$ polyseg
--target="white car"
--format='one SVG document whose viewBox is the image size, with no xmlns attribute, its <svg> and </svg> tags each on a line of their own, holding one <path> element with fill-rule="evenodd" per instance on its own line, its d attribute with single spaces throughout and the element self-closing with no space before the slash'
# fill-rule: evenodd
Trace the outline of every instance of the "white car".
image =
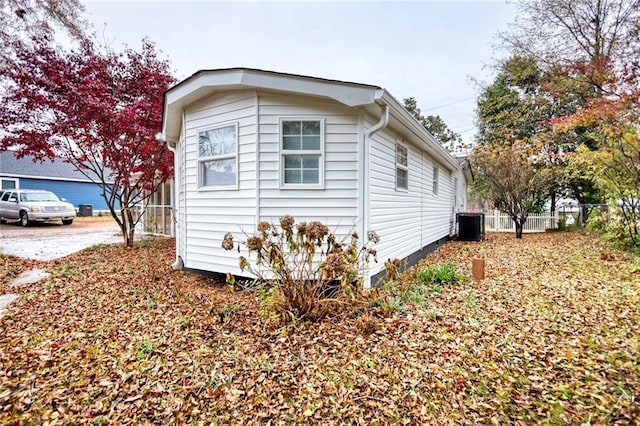
<svg viewBox="0 0 640 426">
<path fill-rule="evenodd" d="M 0 191 L 0 223 L 4 223 L 8 220 L 20 221 L 21 225 L 26 227 L 33 222 L 47 222 L 61 220 L 63 225 L 70 225 L 76 216 L 76 212 L 74 206 L 63 199 L 59 199 L 55 194 L 49 191 L 41 190 L 29 190 L 12 189 Z"/>
</svg>

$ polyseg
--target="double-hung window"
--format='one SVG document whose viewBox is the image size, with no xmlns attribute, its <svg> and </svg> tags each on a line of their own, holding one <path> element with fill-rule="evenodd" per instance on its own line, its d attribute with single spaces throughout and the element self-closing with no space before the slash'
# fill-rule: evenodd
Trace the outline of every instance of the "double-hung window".
<svg viewBox="0 0 640 426">
<path fill-rule="evenodd" d="M 396 189 L 403 190 L 408 190 L 408 152 L 407 147 L 397 142 L 396 142 L 395 146 L 396 180 Z"/>
<path fill-rule="evenodd" d="M 237 188 L 238 182 L 238 160 L 237 156 L 238 146 L 238 127 L 236 123 L 198 132 L 198 160 L 199 188 L 220 189 L 233 189 Z"/>
<path fill-rule="evenodd" d="M 438 195 L 439 177 L 439 170 L 438 166 L 433 165 L 433 196 L 437 196 Z"/>
<path fill-rule="evenodd" d="M 282 119 L 281 124 L 281 181 L 283 186 L 303 186 L 322 187 L 323 181 L 324 119 Z"/>
</svg>

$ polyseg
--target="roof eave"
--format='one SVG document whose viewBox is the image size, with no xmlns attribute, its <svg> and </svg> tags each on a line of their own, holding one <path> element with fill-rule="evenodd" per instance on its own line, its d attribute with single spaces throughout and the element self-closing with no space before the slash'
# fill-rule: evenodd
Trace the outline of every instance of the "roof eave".
<svg viewBox="0 0 640 426">
<path fill-rule="evenodd" d="M 466 158 L 462 164 L 462 168 L 464 177 L 465 178 L 465 182 L 469 185 L 473 184 L 474 181 L 474 177 L 472 167 L 471 169 L 471 164 L 468 158 Z"/>
<path fill-rule="evenodd" d="M 406 128 L 415 135 L 418 140 L 422 142 L 424 148 L 442 165 L 449 170 L 457 170 L 459 166 L 454 157 L 435 139 L 431 133 L 420 124 L 412 114 L 391 95 L 385 90 L 382 99 L 391 109 L 391 115 Z"/>
<path fill-rule="evenodd" d="M 164 95 L 162 132 L 166 140 L 171 142 L 179 139 L 182 122 L 182 112 L 189 105 L 216 91 L 238 89 L 258 89 L 285 92 L 331 99 L 350 107 L 369 106 L 382 102 L 389 105 L 391 116 L 414 135 L 417 142 L 448 170 L 456 170 L 459 166 L 451 154 L 387 91 L 377 86 L 260 70 L 244 68 L 227 69 L 199 71 L 166 91 Z"/>
<path fill-rule="evenodd" d="M 322 79 L 297 75 L 280 73 L 251 69 L 233 69 L 199 71 L 166 91 L 164 95 L 163 112 L 163 125 L 162 132 L 167 140 L 177 140 L 179 136 L 182 111 L 189 105 L 215 91 L 238 89 L 259 89 L 295 93 L 310 96 L 324 97 L 352 107 L 372 104 L 382 96 L 383 90 L 376 86 Z"/>
</svg>

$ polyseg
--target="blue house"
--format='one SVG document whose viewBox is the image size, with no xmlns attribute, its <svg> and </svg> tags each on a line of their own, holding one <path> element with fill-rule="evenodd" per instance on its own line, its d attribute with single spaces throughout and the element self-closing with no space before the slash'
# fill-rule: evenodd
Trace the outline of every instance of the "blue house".
<svg viewBox="0 0 640 426">
<path fill-rule="evenodd" d="M 48 190 L 71 203 L 78 209 L 80 205 L 91 205 L 93 212 L 108 210 L 107 205 L 101 194 L 101 188 L 86 177 L 72 165 L 60 159 L 53 161 L 47 160 L 43 162 L 35 161 L 33 157 L 28 156 L 18 159 L 12 150 L 0 151 L 0 189 L 39 189 Z"/>
</svg>

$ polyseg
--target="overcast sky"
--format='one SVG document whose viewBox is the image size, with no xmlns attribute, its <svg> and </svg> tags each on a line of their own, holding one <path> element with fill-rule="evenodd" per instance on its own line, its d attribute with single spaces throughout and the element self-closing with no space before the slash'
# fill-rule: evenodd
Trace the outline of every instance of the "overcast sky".
<svg viewBox="0 0 640 426">
<path fill-rule="evenodd" d="M 489 67 L 500 54 L 492 49 L 497 31 L 502 30 L 515 18 L 515 7 L 502 1 L 340 2 L 269 2 L 265 1 L 247 2 L 196 1 L 190 2 L 144 1 L 90 1 L 85 1 L 88 18 L 95 28 L 98 38 L 116 48 L 126 44 L 138 50 L 141 38 L 148 36 L 171 62 L 176 77 L 181 80 L 201 69 L 248 67 L 377 85 L 383 87 L 399 100 L 413 96 L 425 115 L 440 115 L 451 129 L 461 134 L 467 142 L 475 135 L 474 110 L 478 89 L 471 77 L 488 82 L 494 73 Z"/>
</svg>

